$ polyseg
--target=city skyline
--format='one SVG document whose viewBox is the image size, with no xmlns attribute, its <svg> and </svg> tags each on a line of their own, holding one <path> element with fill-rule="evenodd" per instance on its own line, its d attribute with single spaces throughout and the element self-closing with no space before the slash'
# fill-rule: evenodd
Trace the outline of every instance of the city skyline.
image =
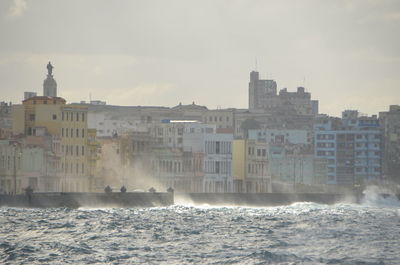
<svg viewBox="0 0 400 265">
<path fill-rule="evenodd" d="M 132 2 L 121 2 L 111 7 L 102 2 L 69 3 L 46 1 L 40 3 L 19 0 L 2 2 L 0 31 L 5 38 L 0 47 L 0 73 L 1 77 L 0 90 L 7 93 L 5 100 L 20 104 L 24 91 L 34 91 L 40 95 L 46 74 L 45 64 L 50 60 L 55 67 L 54 73 L 59 89 L 59 95 L 71 102 L 93 99 L 103 100 L 112 105 L 143 105 L 174 106 L 180 103 L 187 104 L 194 103 L 211 108 L 247 108 L 249 72 L 257 68 L 262 79 L 275 79 L 279 89 L 287 87 L 289 91 L 296 91 L 296 86 L 304 86 L 314 99 L 319 100 L 321 113 L 337 116 L 345 109 L 356 109 L 369 115 L 388 110 L 389 105 L 398 104 L 400 57 L 398 48 L 399 39 L 395 33 L 400 21 L 399 4 L 392 1 L 342 1 L 326 4 L 315 1 L 303 1 L 294 3 L 273 1 L 244 3 L 227 1 L 202 3 L 175 1 L 167 3 L 153 1 L 144 3 Z"/>
</svg>

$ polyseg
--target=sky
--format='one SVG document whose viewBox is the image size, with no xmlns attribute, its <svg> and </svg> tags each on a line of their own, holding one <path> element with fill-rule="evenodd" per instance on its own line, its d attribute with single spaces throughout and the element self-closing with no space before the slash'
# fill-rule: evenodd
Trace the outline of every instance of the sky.
<svg viewBox="0 0 400 265">
<path fill-rule="evenodd" d="M 78 102 L 82 100 L 103 100 L 112 105 L 170 106 L 194 103 L 212 108 L 248 108 L 248 84 L 250 71 L 259 70 L 261 79 L 275 79 L 279 89 L 284 88 L 294 92 L 297 86 L 304 86 L 314 99 L 319 100 L 321 113 L 337 116 L 345 109 L 355 109 L 369 115 L 388 110 L 389 105 L 400 104 L 400 0 L 342 0 L 332 1 L 314 0 L 278 1 L 262 0 L 145 0 L 141 1 L 129 0 L 110 1 L 106 0 L 2 0 L 0 6 L 0 101 L 21 103 L 24 91 L 32 91 L 42 95 L 43 91 L 42 85 L 47 73 L 46 65 L 50 60 L 54 66 L 53 73 L 58 85 L 58 95 L 70 102 Z"/>
</svg>

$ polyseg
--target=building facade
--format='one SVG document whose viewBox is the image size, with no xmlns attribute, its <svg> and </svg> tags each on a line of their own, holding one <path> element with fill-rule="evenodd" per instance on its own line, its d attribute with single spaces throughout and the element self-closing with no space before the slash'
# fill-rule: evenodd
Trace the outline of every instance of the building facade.
<svg viewBox="0 0 400 265">
<path fill-rule="evenodd" d="M 71 191 L 78 192 L 90 190 L 90 169 L 89 162 L 92 158 L 88 152 L 89 147 L 87 120 L 87 108 L 83 106 L 73 105 L 68 105 L 63 98 L 55 97 L 39 96 L 24 100 L 22 105 L 14 105 L 13 110 L 13 131 L 14 135 L 22 135 L 27 137 L 34 136 L 49 136 L 59 139 L 58 145 L 61 154 L 61 158 L 54 162 L 55 174 L 59 180 L 56 190 L 63 191 Z"/>
<path fill-rule="evenodd" d="M 233 192 L 240 192 L 253 193 L 264 192 L 271 192 L 271 179 L 269 167 L 268 143 L 247 139 L 237 139 L 233 141 L 233 174 L 232 176 L 234 185 L 233 186 Z"/>
<path fill-rule="evenodd" d="M 388 112 L 379 112 L 379 118 L 380 124 L 383 131 L 384 138 L 383 149 L 383 174 L 388 181 L 395 183 L 400 183 L 400 105 L 391 105 Z"/>
<path fill-rule="evenodd" d="M 328 162 L 328 184 L 334 184 L 351 187 L 362 185 L 369 183 L 377 183 L 381 182 L 382 170 L 382 154 L 381 150 L 382 138 L 382 133 L 379 127 L 379 123 L 376 116 L 368 117 L 359 115 L 358 111 L 344 111 L 342 114 L 342 119 L 333 118 L 326 116 L 322 116 L 317 119 L 315 125 L 315 153 L 316 158 L 325 158 Z"/>
</svg>

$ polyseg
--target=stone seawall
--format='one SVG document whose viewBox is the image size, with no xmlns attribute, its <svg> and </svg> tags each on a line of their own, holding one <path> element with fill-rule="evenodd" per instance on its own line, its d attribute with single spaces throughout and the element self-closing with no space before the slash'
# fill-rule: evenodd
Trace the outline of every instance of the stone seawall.
<svg viewBox="0 0 400 265">
<path fill-rule="evenodd" d="M 34 193 L 30 195 L 0 195 L 0 206 L 19 207 L 34 207 L 43 208 L 66 207 L 72 208 L 85 207 L 144 207 L 167 206 L 174 204 L 174 194 L 166 192 L 129 192 L 125 193 Z"/>
<path fill-rule="evenodd" d="M 176 201 L 180 200 L 185 201 L 192 202 L 196 204 L 223 205 L 252 206 L 271 206 L 288 205 L 297 202 L 312 202 L 324 204 L 332 204 L 340 202 L 359 203 L 362 198 L 362 194 L 338 194 L 316 193 L 184 193 L 180 194 L 176 194 Z"/>
</svg>

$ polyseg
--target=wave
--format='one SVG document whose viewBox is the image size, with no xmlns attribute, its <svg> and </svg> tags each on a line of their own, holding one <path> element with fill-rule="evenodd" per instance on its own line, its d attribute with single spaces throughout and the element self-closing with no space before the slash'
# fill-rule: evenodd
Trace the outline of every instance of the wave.
<svg viewBox="0 0 400 265">
<path fill-rule="evenodd" d="M 361 201 L 361 205 L 366 206 L 383 207 L 392 208 L 396 208 L 400 207 L 400 201 L 396 194 L 395 194 L 391 191 L 380 187 L 374 186 L 369 186 L 364 190 L 363 195 L 364 195 L 362 200 Z"/>
</svg>

